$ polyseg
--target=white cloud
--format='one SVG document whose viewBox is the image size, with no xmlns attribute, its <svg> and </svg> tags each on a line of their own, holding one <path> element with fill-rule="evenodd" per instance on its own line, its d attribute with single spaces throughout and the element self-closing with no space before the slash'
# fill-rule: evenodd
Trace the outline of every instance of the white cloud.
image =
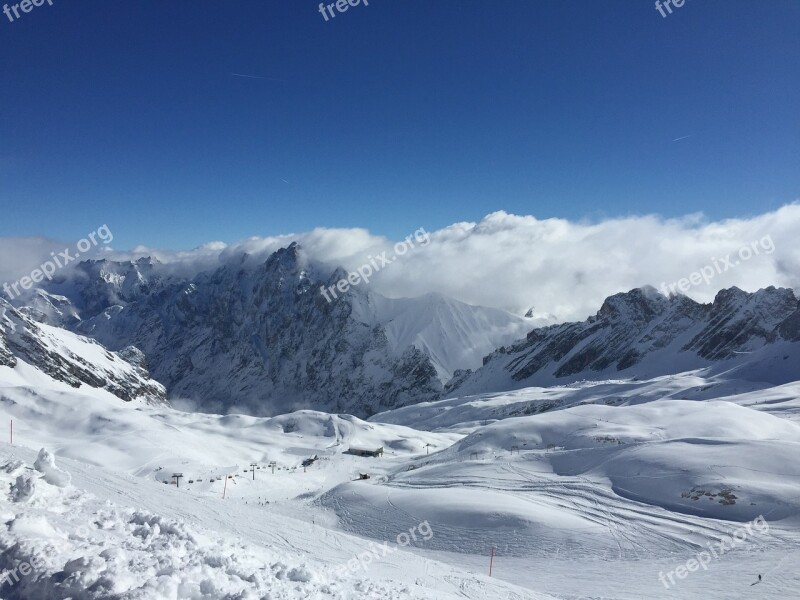
<svg viewBox="0 0 800 600">
<path fill-rule="evenodd" d="M 769 236 L 774 244 L 774 253 L 762 253 L 721 274 L 717 273 L 711 283 L 692 287 L 688 295 L 700 301 L 711 301 L 719 289 L 735 285 L 750 291 L 771 285 L 800 289 L 800 203 L 791 204 L 778 210 L 749 218 L 711 222 L 696 214 L 677 219 L 664 219 L 653 215 L 610 219 L 598 222 L 573 222 L 562 219 L 539 219 L 496 212 L 477 223 L 457 223 L 431 233 L 430 245 L 415 248 L 392 264 L 384 267 L 370 283 L 375 291 L 394 297 L 440 292 L 470 303 L 503 308 L 521 314 L 534 306 L 537 313 L 552 313 L 560 320 L 582 319 L 595 312 L 608 295 L 648 284 L 658 287 L 664 282 L 676 282 L 707 265 Z M 185 273 L 214 267 L 222 260 L 247 252 L 257 261 L 297 240 L 312 259 L 333 267 L 339 264 L 352 271 L 386 249 L 391 256 L 395 242 L 361 229 L 316 229 L 309 232 L 265 238 L 254 237 L 229 245 L 217 241 L 187 252 L 165 252 L 143 247 L 114 255 L 125 259 L 151 255 Z M 53 250 L 53 246 L 27 239 L 25 251 L 19 251 L 21 241 L 0 240 L 0 254 L 5 257 L 12 246 L 14 265 L 27 253 Z M 36 267 L 36 259 L 27 262 Z"/>
<path fill-rule="evenodd" d="M 792 204 L 770 213 L 746 219 L 707 222 L 698 214 L 679 219 L 664 219 L 654 216 L 630 217 L 591 223 L 552 219 L 544 220 L 498 212 L 487 216 L 480 223 L 459 223 L 431 233 L 432 241 L 426 248 L 417 248 L 379 273 L 372 284 L 375 290 L 390 296 L 416 296 L 433 290 L 475 304 L 499 307 L 521 314 L 534 306 L 537 313 L 552 313 L 560 320 L 582 319 L 595 312 L 608 295 L 649 284 L 657 287 L 679 281 L 705 266 L 722 265 L 722 258 L 768 236 L 775 248 L 769 243 L 759 244 L 760 254 L 720 274 L 716 271 L 710 283 L 692 287 L 687 295 L 699 301 L 711 301 L 719 289 L 735 285 L 751 291 L 771 285 L 800 288 L 800 204 Z M 372 244 L 361 242 L 363 247 L 349 255 L 343 250 L 337 260 L 351 270 L 367 262 L 366 253 L 375 254 L 376 245 L 391 249 L 392 243 L 376 237 Z M 304 243 L 309 253 L 324 260 L 325 256 L 315 245 Z M 353 244 L 346 232 L 339 232 L 342 247 Z"/>
<path fill-rule="evenodd" d="M 33 270 L 52 258 L 51 253 L 59 254 L 65 250 L 69 250 L 70 257 L 75 254 L 75 242 L 67 242 L 39 236 L 29 236 L 27 237 L 0 237 L 0 286 L 6 282 L 10 283 L 18 281 L 22 276 L 29 276 Z M 109 253 L 111 249 L 101 244 L 90 249 L 83 258 L 98 258 Z"/>
</svg>

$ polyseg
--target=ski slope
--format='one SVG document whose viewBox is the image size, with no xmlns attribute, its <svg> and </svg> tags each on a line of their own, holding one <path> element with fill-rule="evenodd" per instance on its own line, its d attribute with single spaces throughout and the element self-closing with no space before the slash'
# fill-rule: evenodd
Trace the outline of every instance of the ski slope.
<svg viewBox="0 0 800 600">
<path fill-rule="evenodd" d="M 800 577 L 794 567 L 800 559 L 800 431 L 797 383 L 774 387 L 706 377 L 696 372 L 644 381 L 610 381 L 444 400 L 381 414 L 369 421 L 308 410 L 272 418 L 187 413 L 141 401 L 125 402 L 102 388 L 67 386 L 21 361 L 14 367 L 0 367 L 0 422 L 14 421 L 14 446 L 0 444 L 0 505 L 6 526 L 0 530 L 0 567 L 11 573 L 35 557 L 45 557 L 34 573 L 0 588 L 0 598 L 467 598 L 481 599 L 796 598 L 800 593 Z M 667 589 L 658 578 L 762 514 L 770 527 Z M 397 537 L 427 522 L 432 535 L 399 549 Z M 387 542 L 391 551 L 351 570 L 347 564 Z M 347 453 L 350 448 L 385 448 L 383 458 L 364 458 Z M 56 467 L 34 467 L 40 447 L 53 452 Z M 492 578 L 487 576 L 493 547 Z"/>
<path fill-rule="evenodd" d="M 2 598 L 117 598 L 300 599 L 331 598 L 405 599 L 506 598 L 539 600 L 548 598 L 487 577 L 470 574 L 401 550 L 371 565 L 368 573 L 344 571 L 338 568 L 366 549 L 363 540 L 231 499 L 200 497 L 186 491 L 129 476 L 117 475 L 69 459 L 58 462 L 58 467 L 70 473 L 73 485 L 63 489 L 36 478 L 33 493 L 18 502 L 3 496 L 2 509 L 7 528 L 0 536 L 3 551 L 0 564 L 7 572 L 18 568 L 21 563 L 44 562 L 36 574 L 12 579 L 1 588 Z M 30 468 L 37 454 L 31 450 L 1 445 L 0 450 L 0 478 L 8 489 L 23 477 L 38 477 L 38 473 Z"/>
</svg>

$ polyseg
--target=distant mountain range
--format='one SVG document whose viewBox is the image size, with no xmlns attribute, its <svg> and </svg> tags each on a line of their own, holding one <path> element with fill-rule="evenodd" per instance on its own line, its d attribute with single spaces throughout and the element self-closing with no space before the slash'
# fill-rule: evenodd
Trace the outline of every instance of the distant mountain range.
<svg viewBox="0 0 800 600">
<path fill-rule="evenodd" d="M 318 291 L 348 275 L 341 268 L 333 273 L 309 262 L 301 247 L 294 243 L 260 262 L 244 254 L 211 270 L 189 278 L 174 275 L 168 267 L 148 258 L 132 262 L 92 261 L 81 263 L 69 277 L 25 299 L 26 309 L 39 319 L 94 338 L 112 350 L 134 345 L 146 355 L 155 378 L 166 385 L 171 398 L 202 411 L 272 415 L 310 407 L 331 412 L 345 412 L 361 416 L 438 397 L 456 370 L 480 366 L 483 355 L 526 334 L 533 321 L 500 310 L 473 306 L 433 293 L 419 298 L 390 299 L 357 286 L 330 303 Z"/>
<path fill-rule="evenodd" d="M 700 304 L 682 295 L 666 297 L 649 286 L 609 297 L 596 315 L 583 322 L 567 323 L 531 330 L 524 340 L 500 348 L 484 359 L 484 366 L 473 372 L 461 372 L 448 384 L 447 395 L 452 396 L 516 389 L 531 386 L 551 386 L 589 379 L 647 378 L 705 368 L 736 370 L 738 378 L 772 383 L 776 385 L 800 379 L 800 303 L 792 290 L 770 287 L 751 294 L 735 288 L 720 291 L 712 304 Z"/>
<path fill-rule="evenodd" d="M 23 299 L 18 311 L 7 306 L 34 333 L 41 322 L 90 337 L 136 364 L 146 364 L 174 402 L 204 412 L 242 412 L 257 415 L 276 415 L 306 408 L 368 417 L 378 412 L 443 397 L 570 383 L 585 379 L 656 377 L 700 368 L 738 369 L 740 377 L 778 384 L 798 379 L 800 360 L 800 303 L 792 290 L 771 288 L 750 294 L 735 288 L 721 291 L 712 304 L 699 304 L 684 296 L 665 297 L 649 286 L 609 297 L 596 315 L 583 322 L 536 327 L 537 322 L 496 309 L 472 306 L 438 294 L 392 300 L 358 286 L 329 303 L 319 291 L 348 275 L 341 268 L 333 272 L 309 260 L 300 246 L 294 243 L 261 261 L 246 254 L 228 258 L 215 268 L 191 276 L 179 275 L 169 266 L 147 258 L 133 262 L 89 261 L 81 263 L 70 274 Z M 45 352 L 46 348 L 32 348 L 27 357 Z"/>
</svg>

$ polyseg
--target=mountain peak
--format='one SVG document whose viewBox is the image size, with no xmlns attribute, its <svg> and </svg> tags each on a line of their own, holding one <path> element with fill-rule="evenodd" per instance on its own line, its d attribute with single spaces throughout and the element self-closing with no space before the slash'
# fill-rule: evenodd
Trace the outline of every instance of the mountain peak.
<svg viewBox="0 0 800 600">
<path fill-rule="evenodd" d="M 668 299 L 651 286 L 639 287 L 628 292 L 616 294 L 606 299 L 597 314 L 598 318 L 615 319 L 626 319 L 647 320 L 652 319 L 654 315 L 661 314 L 666 310 L 670 303 Z"/>
</svg>

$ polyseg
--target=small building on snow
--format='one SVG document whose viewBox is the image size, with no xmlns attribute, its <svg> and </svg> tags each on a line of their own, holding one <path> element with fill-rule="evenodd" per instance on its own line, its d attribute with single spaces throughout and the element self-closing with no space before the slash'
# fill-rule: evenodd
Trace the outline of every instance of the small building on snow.
<svg viewBox="0 0 800 600">
<path fill-rule="evenodd" d="M 355 447 L 349 447 L 348 453 L 353 455 L 365 457 L 381 457 L 384 453 L 383 446 L 376 449 L 372 449 Z"/>
</svg>

